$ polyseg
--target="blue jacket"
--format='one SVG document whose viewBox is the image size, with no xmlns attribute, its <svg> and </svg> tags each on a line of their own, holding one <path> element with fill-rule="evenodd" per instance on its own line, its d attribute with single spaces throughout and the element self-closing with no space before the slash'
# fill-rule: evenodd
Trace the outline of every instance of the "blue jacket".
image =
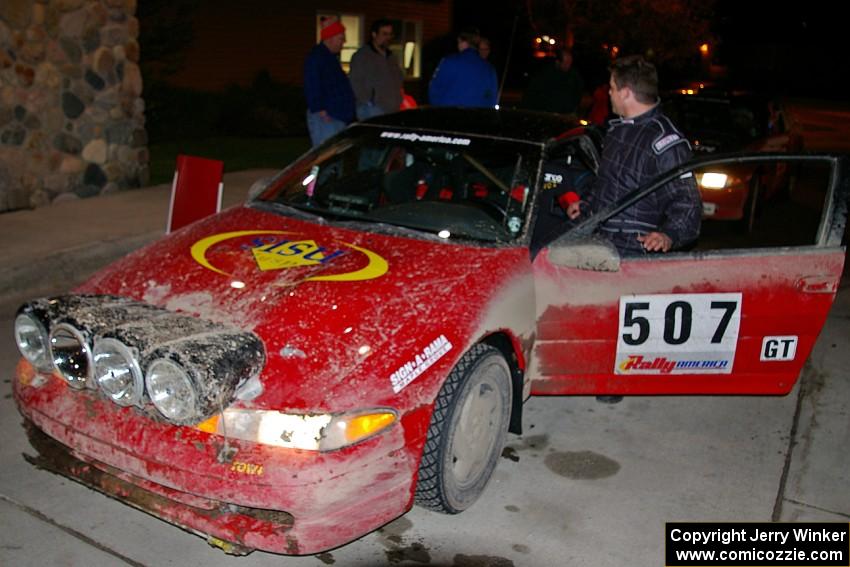
<svg viewBox="0 0 850 567">
<path fill-rule="evenodd" d="M 429 87 L 429 100 L 431 105 L 438 106 L 480 107 L 494 108 L 497 103 L 498 91 L 497 77 L 494 67 L 482 58 L 474 48 L 468 48 L 463 51 L 443 58 L 433 75 Z"/>
<path fill-rule="evenodd" d="M 323 43 L 318 43 L 309 53 L 304 65 L 304 89 L 309 112 L 314 113 L 324 110 L 332 117 L 345 123 L 353 122 L 355 115 L 355 97 L 349 80 L 343 71 L 337 56 L 332 53 Z"/>
</svg>

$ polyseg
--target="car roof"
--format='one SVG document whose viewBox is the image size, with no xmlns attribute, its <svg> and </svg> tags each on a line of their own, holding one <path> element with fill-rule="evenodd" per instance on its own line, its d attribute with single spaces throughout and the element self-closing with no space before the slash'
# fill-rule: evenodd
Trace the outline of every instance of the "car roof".
<svg viewBox="0 0 850 567">
<path fill-rule="evenodd" d="M 532 142 L 544 143 L 582 125 L 575 116 L 531 111 L 507 109 L 500 110 L 492 109 L 441 107 L 422 107 L 368 119 L 364 124 L 396 128 L 436 132 L 453 133 L 510 139 Z"/>
<path fill-rule="evenodd" d="M 772 98 L 768 94 L 744 88 L 732 88 L 713 86 L 684 86 L 686 87 L 665 90 L 661 94 L 662 100 L 690 100 L 717 101 L 745 101 L 765 103 Z"/>
</svg>

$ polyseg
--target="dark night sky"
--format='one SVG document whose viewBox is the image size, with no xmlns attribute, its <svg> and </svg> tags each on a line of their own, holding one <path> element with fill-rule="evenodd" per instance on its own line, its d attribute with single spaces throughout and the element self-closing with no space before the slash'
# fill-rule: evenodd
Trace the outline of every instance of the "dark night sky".
<svg viewBox="0 0 850 567">
<path fill-rule="evenodd" d="M 775 1 L 717 0 L 712 28 L 719 42 L 714 53 L 715 63 L 727 66 L 727 81 L 736 86 L 753 87 L 783 94 L 841 99 L 848 99 L 842 86 L 850 84 L 850 63 L 844 39 L 848 32 L 846 21 L 836 11 L 835 5 L 822 0 L 813 0 L 788 6 Z M 514 15 L 527 4 L 516 0 L 456 0 L 455 5 L 455 26 L 475 24 L 486 34 L 494 38 L 495 56 L 493 62 L 501 70 L 504 66 Z M 531 64 L 522 52 L 530 34 L 527 18 L 519 17 L 517 33 L 508 76 L 508 84 L 521 85 L 523 79 L 520 67 Z"/>
<path fill-rule="evenodd" d="M 847 56 L 845 37 L 847 33 L 847 22 L 834 10 L 837 4 L 815 1 L 795 4 L 789 10 L 778 3 L 718 0 L 715 31 L 722 40 L 720 57 L 730 68 L 741 67 L 739 75 L 750 73 L 780 91 L 789 94 L 814 95 L 836 98 L 847 98 L 842 86 L 847 84 L 850 76 L 850 60 Z"/>
</svg>

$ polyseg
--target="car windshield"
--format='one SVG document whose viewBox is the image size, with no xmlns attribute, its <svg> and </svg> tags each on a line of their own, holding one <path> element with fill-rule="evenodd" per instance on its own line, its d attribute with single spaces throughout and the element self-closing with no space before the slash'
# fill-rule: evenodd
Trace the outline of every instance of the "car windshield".
<svg viewBox="0 0 850 567">
<path fill-rule="evenodd" d="M 514 240 L 522 233 L 527 217 L 530 192 L 539 163 L 540 147 L 530 143 L 463 135 L 416 131 L 383 127 L 356 126 L 347 130 L 333 142 L 313 150 L 285 171 L 256 200 L 286 212 L 305 211 L 332 221 L 359 221 L 404 227 L 442 236 L 497 242 Z"/>
<path fill-rule="evenodd" d="M 692 96 L 678 96 L 664 102 L 663 107 L 664 111 L 687 136 L 703 145 L 716 146 L 719 151 L 732 151 L 749 142 L 765 135 L 764 123 L 754 102 L 743 99 L 712 98 Z"/>
</svg>

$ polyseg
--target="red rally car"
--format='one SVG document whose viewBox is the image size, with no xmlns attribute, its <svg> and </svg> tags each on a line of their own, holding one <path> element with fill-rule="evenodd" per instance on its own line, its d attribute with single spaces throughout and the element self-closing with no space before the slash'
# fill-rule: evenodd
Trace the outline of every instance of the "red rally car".
<svg viewBox="0 0 850 567">
<path fill-rule="evenodd" d="M 38 454 L 32 461 L 200 535 L 231 553 L 260 549 L 287 554 L 312 554 L 344 544 L 405 513 L 415 502 L 440 512 L 459 513 L 479 498 L 495 467 L 509 431 L 520 433 L 523 400 L 534 394 L 782 394 L 790 392 L 834 301 L 845 257 L 841 242 L 847 206 L 847 160 L 837 156 L 735 156 L 735 160 L 793 159 L 821 164 L 832 173 L 823 184 L 823 218 L 808 246 L 725 250 L 700 249 L 625 259 L 592 229 L 616 207 L 573 227 L 560 207 L 558 195 L 592 181 L 598 164 L 600 135 L 557 116 L 522 112 L 425 108 L 381 117 L 350 127 L 262 184 L 249 202 L 186 227 L 108 267 L 68 295 L 33 300 L 19 308 L 14 333 L 23 357 L 15 370 L 14 396 Z M 639 201 L 669 179 L 723 160 L 705 160 L 680 168 L 628 197 Z"/>
<path fill-rule="evenodd" d="M 803 147 L 802 136 L 787 127 L 783 108 L 779 100 L 762 94 L 741 90 L 694 86 L 664 95 L 663 110 L 687 136 L 695 153 L 701 155 L 742 151 L 747 152 L 800 152 Z M 739 227 L 749 233 L 753 230 L 756 218 L 770 201 L 780 197 L 790 197 L 794 189 L 797 167 L 792 163 L 781 161 L 776 163 L 722 164 L 695 172 L 703 203 L 703 215 L 706 220 L 738 221 Z"/>
</svg>

